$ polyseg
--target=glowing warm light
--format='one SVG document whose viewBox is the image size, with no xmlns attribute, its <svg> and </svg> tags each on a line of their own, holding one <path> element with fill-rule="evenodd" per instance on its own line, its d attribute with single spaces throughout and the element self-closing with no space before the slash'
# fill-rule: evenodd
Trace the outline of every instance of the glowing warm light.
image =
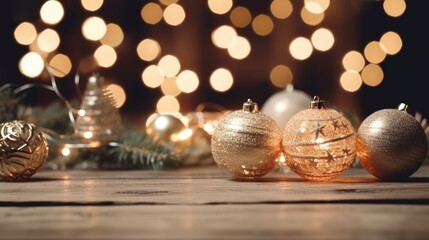
<svg viewBox="0 0 429 240">
<path fill-rule="evenodd" d="M 220 15 L 223 14 L 227 13 L 232 7 L 233 3 L 232 0 L 208 0 L 208 4 L 209 8 L 212 12 Z"/>
<path fill-rule="evenodd" d="M 364 51 L 364 55 L 369 62 L 377 64 L 380 63 L 385 59 L 386 55 L 386 51 L 385 51 L 380 43 L 381 42 L 373 41 L 369 43 L 368 43 L 365 48 Z"/>
<path fill-rule="evenodd" d="M 158 66 L 164 76 L 168 77 L 172 77 L 176 75 L 180 70 L 181 66 L 179 61 L 176 56 L 170 55 L 164 55 L 166 56 L 162 57 L 158 63 Z"/>
<path fill-rule="evenodd" d="M 369 86 L 374 87 L 379 85 L 383 81 L 384 75 L 383 71 L 379 65 L 375 64 L 368 64 L 368 65 L 364 67 L 361 73 L 362 78 L 364 83 Z"/>
<path fill-rule="evenodd" d="M 319 24 L 323 21 L 325 15 L 324 12 L 317 14 L 309 12 L 306 7 L 303 7 L 300 14 L 303 21 L 307 24 L 313 26 L 315 26 Z"/>
<path fill-rule="evenodd" d="M 358 90 L 362 85 L 362 81 L 361 77 L 358 72 L 348 70 L 341 75 L 340 79 L 340 83 L 343 89 L 349 92 L 354 92 Z"/>
<path fill-rule="evenodd" d="M 117 55 L 114 49 L 111 47 L 107 45 L 100 45 L 102 46 L 98 47 L 94 54 L 94 58 L 95 58 L 99 66 L 106 68 L 110 67 L 115 63 L 117 59 Z"/>
<path fill-rule="evenodd" d="M 402 41 L 400 35 L 395 32 L 389 31 L 390 32 L 386 32 L 382 37 L 381 36 L 380 43 L 383 49 L 386 53 L 390 55 L 394 55 L 398 53 L 401 50 L 402 46 Z"/>
<path fill-rule="evenodd" d="M 214 132 L 215 128 L 212 123 L 205 123 L 203 127 L 204 130 L 210 135 L 212 135 Z"/>
<path fill-rule="evenodd" d="M 343 58 L 342 62 L 343 66 L 346 70 L 353 70 L 357 72 L 360 72 L 363 68 L 365 65 L 365 60 L 363 56 L 360 52 L 354 51 L 349 51 Z"/>
<path fill-rule="evenodd" d="M 183 92 L 188 93 L 194 92 L 198 87 L 199 83 L 199 79 L 196 73 L 190 70 L 184 70 L 178 75 L 177 80 L 177 85 L 179 89 Z"/>
<path fill-rule="evenodd" d="M 178 87 L 177 82 L 177 78 L 175 77 L 169 77 L 171 78 L 166 78 L 164 81 L 161 85 L 161 91 L 162 91 L 164 95 L 177 96 L 181 93 L 181 91 Z"/>
<path fill-rule="evenodd" d="M 161 3 L 167 6 L 171 4 L 173 4 L 179 1 L 177 0 L 159 0 Z"/>
<path fill-rule="evenodd" d="M 106 24 L 104 20 L 98 17 L 90 17 L 86 19 L 82 25 L 82 32 L 84 37 L 89 40 L 96 41 L 100 40 L 105 34 L 107 30 L 107 28 Z"/>
<path fill-rule="evenodd" d="M 69 148 L 63 148 L 61 151 L 62 155 L 65 156 L 69 156 L 71 152 Z"/>
<path fill-rule="evenodd" d="M 269 16 L 264 14 L 260 14 L 254 18 L 252 23 L 252 27 L 255 33 L 261 36 L 265 36 L 271 33 L 274 27 L 274 26 L 273 22 Z"/>
<path fill-rule="evenodd" d="M 15 28 L 14 35 L 15 39 L 19 44 L 24 45 L 28 45 L 32 43 L 36 38 L 37 37 L 37 33 L 36 29 L 33 24 L 32 24 L 28 22 L 24 22 L 20 24 Z"/>
<path fill-rule="evenodd" d="M 243 28 L 245 27 L 251 22 L 252 18 L 250 11 L 246 8 L 241 6 L 238 6 L 231 11 L 230 16 L 231 23 L 236 27 Z"/>
<path fill-rule="evenodd" d="M 90 131 L 86 131 L 88 132 L 84 132 L 83 136 L 85 139 L 89 139 L 93 137 L 93 133 Z"/>
<path fill-rule="evenodd" d="M 315 49 L 319 50 L 320 51 L 326 51 L 332 48 L 333 44 L 334 46 L 335 39 L 331 31 L 325 28 L 320 28 L 313 33 L 311 37 L 311 41 Z"/>
<path fill-rule="evenodd" d="M 272 12 L 273 16 L 279 19 L 285 19 L 290 16 L 293 10 L 293 6 L 289 0 L 273 0 L 270 6 L 271 14 Z"/>
<path fill-rule="evenodd" d="M 57 77 L 63 77 L 68 74 L 71 70 L 72 66 L 72 64 L 70 60 L 66 55 L 62 54 L 57 54 L 50 60 L 49 65 L 51 68 L 53 75 Z"/>
<path fill-rule="evenodd" d="M 148 87 L 153 88 L 159 87 L 163 82 L 164 80 L 164 76 L 161 72 L 158 66 L 154 65 L 150 65 L 143 71 L 142 76 L 143 83 Z"/>
<path fill-rule="evenodd" d="M 228 25 L 222 25 L 214 30 L 211 36 L 213 44 L 218 47 L 226 49 L 229 45 L 232 40 L 236 37 L 237 37 L 237 34 L 234 28 Z"/>
<path fill-rule="evenodd" d="M 57 49 L 60 43 L 60 38 L 58 34 L 55 30 L 50 29 L 46 29 L 40 33 L 37 38 L 37 43 L 40 49 L 45 52 L 51 52 Z"/>
<path fill-rule="evenodd" d="M 228 46 L 228 52 L 229 54 L 232 58 L 240 60 L 246 58 L 249 54 L 251 50 L 251 46 L 249 42 L 246 38 L 240 36 L 236 36 L 235 38 L 231 40 L 230 44 Z"/>
<path fill-rule="evenodd" d="M 19 69 L 22 74 L 28 77 L 33 78 L 39 76 L 42 72 L 44 68 L 44 61 L 42 57 L 37 53 L 33 52 L 29 52 L 22 57 L 19 63 Z"/>
<path fill-rule="evenodd" d="M 270 79 L 273 85 L 280 88 L 284 88 L 289 84 L 291 83 L 293 78 L 293 74 L 289 67 L 288 67 L 284 65 L 277 65 L 271 70 L 270 75 Z"/>
<path fill-rule="evenodd" d="M 124 38 L 124 34 L 120 26 L 116 24 L 112 23 L 108 23 L 106 27 L 106 32 L 104 36 L 100 39 L 100 42 L 103 44 L 108 45 L 112 47 L 116 47 L 120 45 L 122 42 Z"/>
<path fill-rule="evenodd" d="M 163 16 L 166 23 L 170 25 L 175 26 L 180 25 L 184 20 L 186 15 L 184 10 L 181 5 L 175 4 L 170 4 L 164 11 Z"/>
<path fill-rule="evenodd" d="M 162 18 L 163 14 L 163 10 L 162 9 L 158 4 L 151 2 L 149 3 L 148 3 L 142 8 L 141 12 L 141 16 L 144 22 L 148 23 L 149 24 L 155 24 L 159 22 Z"/>
<path fill-rule="evenodd" d="M 304 37 L 296 37 L 291 43 L 289 47 L 289 50 L 293 58 L 300 60 L 304 60 L 310 57 L 313 51 L 313 47 L 309 39 L 308 39 Z"/>
<path fill-rule="evenodd" d="M 406 8 L 406 4 L 404 0 L 385 0 L 383 4 L 384 12 L 385 10 L 386 14 L 392 17 L 398 17 L 402 15 L 405 12 Z"/>
<path fill-rule="evenodd" d="M 59 2 L 54 0 L 50 0 L 45 2 L 42 6 L 40 10 L 40 15 L 43 22 L 53 25 L 59 23 L 62 19 L 64 15 L 64 10 L 62 4 Z"/>
<path fill-rule="evenodd" d="M 156 113 L 154 113 L 150 115 L 147 119 L 145 125 L 147 127 L 160 115 Z"/>
<path fill-rule="evenodd" d="M 324 12 L 325 11 L 326 11 L 330 4 L 330 0 L 305 0 L 305 8 L 310 12 L 315 14 L 319 14 Z"/>
<path fill-rule="evenodd" d="M 110 91 L 112 95 L 115 100 L 115 107 L 118 108 L 122 107 L 124 104 L 126 100 L 126 94 L 123 88 L 120 86 L 116 84 L 109 84 L 106 88 Z"/>
<path fill-rule="evenodd" d="M 81 109 L 78 111 L 78 115 L 81 116 L 85 116 L 86 112 L 85 110 Z"/>
<path fill-rule="evenodd" d="M 141 41 L 137 47 L 137 53 L 140 58 L 145 61 L 151 61 L 153 60 L 160 54 L 161 50 L 160 46 L 158 42 L 152 39 L 143 39 L 145 40 Z"/>
<path fill-rule="evenodd" d="M 181 140 L 182 141 L 187 139 L 192 136 L 193 132 L 191 129 L 187 128 L 185 130 L 181 131 L 178 135 L 178 140 Z"/>
<path fill-rule="evenodd" d="M 210 79 L 210 84 L 214 90 L 221 92 L 224 92 L 228 90 L 232 87 L 233 83 L 233 77 L 230 71 L 224 68 L 218 68 L 211 74 Z"/>
<path fill-rule="evenodd" d="M 165 96 L 161 97 L 157 103 L 157 111 L 160 113 L 165 113 L 178 112 L 180 109 L 180 105 L 178 101 L 175 97 L 166 95 L 168 96 Z"/>
<path fill-rule="evenodd" d="M 95 11 L 99 9 L 103 4 L 103 0 L 81 0 L 81 3 L 84 9 L 88 11 Z"/>
</svg>

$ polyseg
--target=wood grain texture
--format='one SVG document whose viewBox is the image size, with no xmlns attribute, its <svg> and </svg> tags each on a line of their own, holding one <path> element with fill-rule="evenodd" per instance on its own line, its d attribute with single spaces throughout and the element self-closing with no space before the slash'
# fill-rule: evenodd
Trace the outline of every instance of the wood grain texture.
<svg viewBox="0 0 429 240">
<path fill-rule="evenodd" d="M 28 182 L 16 183 L 0 182 L 0 239 L 284 239 L 288 237 L 295 239 L 321 238 L 326 239 L 427 239 L 429 230 L 429 166 L 425 165 L 408 180 L 401 182 L 381 182 L 373 177 L 363 169 L 356 168 L 350 169 L 332 183 L 317 183 L 304 181 L 292 172 L 285 174 L 273 171 L 256 182 L 235 182 L 215 166 L 156 172 L 148 171 L 41 171 Z"/>
</svg>

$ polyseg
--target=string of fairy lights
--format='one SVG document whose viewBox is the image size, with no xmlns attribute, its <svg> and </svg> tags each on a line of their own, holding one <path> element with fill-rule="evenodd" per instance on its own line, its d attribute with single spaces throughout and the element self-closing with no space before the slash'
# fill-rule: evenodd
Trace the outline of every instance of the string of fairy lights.
<svg viewBox="0 0 429 240">
<path fill-rule="evenodd" d="M 247 6 L 235 4 L 233 0 L 207 0 L 207 8 L 215 15 L 229 15 L 229 22 L 214 28 L 211 33 L 212 44 L 226 55 L 238 61 L 245 59 L 252 53 L 252 36 L 241 36 L 237 30 L 250 27 L 256 35 L 262 37 L 270 35 L 276 28 L 276 22 L 285 20 L 294 14 L 299 14 L 301 20 L 315 31 L 309 36 L 296 36 L 288 42 L 286 41 L 291 57 L 299 62 L 309 59 L 314 51 L 327 52 L 335 46 L 335 33 L 329 29 L 321 26 L 331 4 L 331 0 L 304 0 L 298 3 L 290 0 L 271 0 L 269 12 L 254 14 Z M 57 51 L 62 39 L 55 28 L 62 20 L 66 11 L 60 1 L 48 0 L 40 8 L 40 18 L 43 24 L 34 24 L 30 22 L 22 22 L 15 28 L 14 37 L 19 44 L 28 46 L 29 50 L 18 63 L 20 72 L 28 78 L 38 78 L 43 77 L 45 61 L 51 67 L 55 76 L 61 78 L 69 75 L 73 67 L 73 63 L 67 55 Z M 169 53 L 163 53 L 161 43 L 156 38 L 143 38 L 134 49 L 141 60 L 149 64 L 141 71 L 142 84 L 150 89 L 161 89 L 162 95 L 156 105 L 156 113 L 173 113 L 180 115 L 180 103 L 177 98 L 180 94 L 187 94 L 198 90 L 200 79 L 198 72 L 192 69 L 182 69 L 180 57 Z M 402 49 L 402 40 L 398 32 L 388 31 L 377 40 L 371 41 L 361 50 L 354 49 L 345 53 L 340 63 L 345 68 L 338 81 L 342 89 L 349 92 L 357 92 L 364 84 L 371 87 L 379 86 L 385 76 L 380 65 L 388 56 L 397 54 Z M 81 29 L 83 37 L 89 41 L 100 43 L 88 59 L 82 59 L 76 68 L 83 72 L 92 58 L 100 68 L 110 68 L 114 66 L 118 57 L 116 50 L 126 37 L 120 25 L 112 22 L 108 23 L 95 13 L 103 6 L 104 0 L 80 0 L 82 8 L 93 15 L 83 20 Z M 186 21 L 186 10 L 178 0 L 156 0 L 145 3 L 140 12 L 143 23 L 154 27 L 163 20 L 169 27 L 178 27 Z M 234 86 L 234 70 L 224 66 L 213 70 L 208 80 L 213 91 L 226 92 Z M 272 67 L 267 76 L 273 85 L 279 88 L 285 88 L 294 78 L 293 70 L 284 63 Z M 390 17 L 398 18 L 407 10 L 405 0 L 383 0 L 382 5 L 385 13 Z M 117 107 L 121 107 L 126 102 L 126 93 L 120 85 L 111 83 L 108 87 L 117 99 Z"/>
</svg>

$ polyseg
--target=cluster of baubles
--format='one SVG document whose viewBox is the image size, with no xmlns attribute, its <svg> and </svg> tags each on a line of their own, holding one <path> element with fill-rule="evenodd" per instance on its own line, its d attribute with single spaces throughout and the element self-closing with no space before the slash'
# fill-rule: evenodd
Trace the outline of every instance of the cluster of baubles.
<svg viewBox="0 0 429 240">
<path fill-rule="evenodd" d="M 242 110 L 233 111 L 221 119 L 214 132 L 211 143 L 213 157 L 218 166 L 234 178 L 240 180 L 254 180 L 270 172 L 277 164 L 279 157 L 283 154 L 288 167 L 300 176 L 310 181 L 331 181 L 349 168 L 357 156 L 364 168 L 375 177 L 384 180 L 389 180 L 405 178 L 410 176 L 419 169 L 423 162 L 428 149 L 426 135 L 418 121 L 406 112 L 406 105 L 401 104 L 398 109 L 388 109 L 377 111 L 364 120 L 356 133 L 351 123 L 340 112 L 326 107 L 325 102 L 316 96 L 310 103 L 308 108 L 296 112 L 287 120 L 282 132 L 275 120 L 271 117 L 258 111 L 258 105 L 250 100 L 244 103 Z"/>
</svg>

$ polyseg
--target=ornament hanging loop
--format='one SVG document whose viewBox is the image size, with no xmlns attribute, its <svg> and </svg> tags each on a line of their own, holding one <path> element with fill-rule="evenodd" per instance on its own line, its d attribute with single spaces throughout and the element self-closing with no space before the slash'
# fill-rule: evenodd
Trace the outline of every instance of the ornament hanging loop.
<svg viewBox="0 0 429 240">
<path fill-rule="evenodd" d="M 250 99 L 248 99 L 247 102 L 244 103 L 243 106 L 242 110 L 248 112 L 255 113 L 259 112 L 258 105 L 258 104 L 254 102 Z"/>
<path fill-rule="evenodd" d="M 325 102 L 324 100 L 320 100 L 320 97 L 318 96 L 314 96 L 313 101 L 310 102 L 310 104 L 309 108 L 312 109 L 325 109 Z"/>
<path fill-rule="evenodd" d="M 398 110 L 407 112 L 408 114 L 408 105 L 404 103 L 400 103 L 397 108 Z"/>
</svg>

